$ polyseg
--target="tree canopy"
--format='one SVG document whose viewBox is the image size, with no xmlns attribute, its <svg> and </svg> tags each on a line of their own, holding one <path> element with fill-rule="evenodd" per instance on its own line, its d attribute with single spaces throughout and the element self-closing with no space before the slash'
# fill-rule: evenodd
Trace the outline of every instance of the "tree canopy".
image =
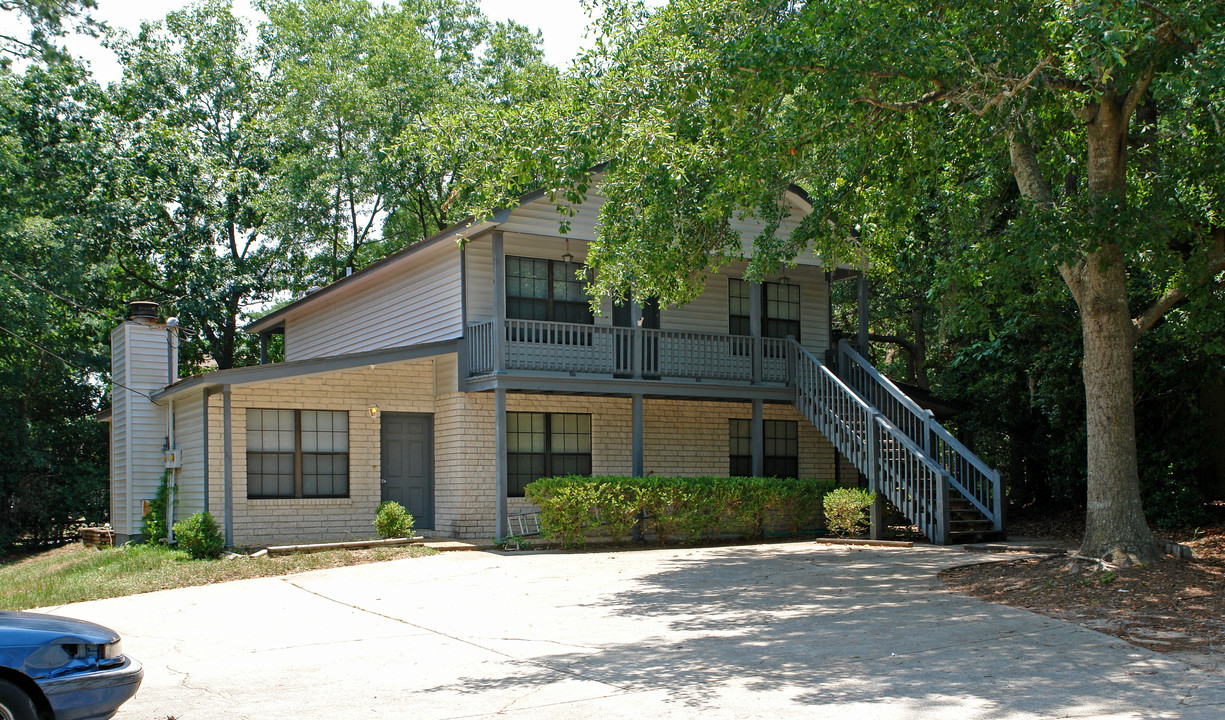
<svg viewBox="0 0 1225 720">
<path fill-rule="evenodd" d="M 531 181 L 562 189 L 561 205 L 582 199 L 591 160 L 605 160 L 600 239 L 588 256 L 600 292 L 686 301 L 697 291 L 701 274 L 740 253 L 729 219 L 749 213 L 768 222 L 755 244 L 749 275 L 772 272 L 810 244 L 830 262 L 886 258 L 933 196 L 942 209 L 948 241 L 961 249 L 953 264 L 973 283 L 1006 283 L 1015 270 L 1057 272 L 1078 307 L 1087 408 L 1088 524 L 1084 552 L 1125 562 L 1152 558 L 1157 550 L 1141 512 L 1134 427 L 1133 352 L 1138 340 L 1225 270 L 1220 104 L 1225 83 L 1225 5 L 1190 1 L 901 3 L 879 1 L 676 0 L 655 13 L 632 1 L 607 4 L 605 44 L 589 57 L 582 83 L 541 120 L 511 120 L 532 132 L 501 144 L 511 170 L 489 175 L 473 198 L 481 210 L 496 205 Z M 814 200 L 814 212 L 785 240 L 775 233 L 786 185 L 799 180 Z"/>
</svg>

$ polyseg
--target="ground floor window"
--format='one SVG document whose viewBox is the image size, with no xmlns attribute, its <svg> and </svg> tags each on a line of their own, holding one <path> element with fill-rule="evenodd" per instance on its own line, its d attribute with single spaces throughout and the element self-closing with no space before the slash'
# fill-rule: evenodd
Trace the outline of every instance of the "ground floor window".
<svg viewBox="0 0 1225 720">
<path fill-rule="evenodd" d="M 765 420 L 763 424 L 763 475 L 769 477 L 798 477 L 799 454 L 798 443 L 798 425 L 797 421 Z M 752 462 L 752 421 L 747 419 L 729 419 L 729 476 L 749 476 L 753 475 Z"/>
<path fill-rule="evenodd" d="M 343 498 L 349 495 L 348 432 L 348 413 L 341 411 L 247 409 L 247 495 L 249 499 L 272 498 Z"/>
<path fill-rule="evenodd" d="M 507 412 L 507 481 L 509 497 L 524 497 L 524 487 L 536 479 L 561 475 L 590 475 L 592 471 L 591 448 L 591 416 L 587 414 L 561 413 Z"/>
</svg>

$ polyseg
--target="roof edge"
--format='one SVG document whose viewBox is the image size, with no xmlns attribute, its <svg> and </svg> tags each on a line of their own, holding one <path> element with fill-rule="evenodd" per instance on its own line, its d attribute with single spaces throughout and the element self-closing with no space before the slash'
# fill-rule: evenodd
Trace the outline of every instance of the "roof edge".
<svg viewBox="0 0 1225 720">
<path fill-rule="evenodd" d="M 457 352 L 460 341 L 459 337 L 446 340 L 310 359 L 221 370 L 188 377 L 153 393 L 151 399 L 155 402 L 174 399 L 195 391 L 230 385 L 238 385 L 286 379 L 309 375 L 344 371 L 366 366 L 397 363 Z"/>
</svg>

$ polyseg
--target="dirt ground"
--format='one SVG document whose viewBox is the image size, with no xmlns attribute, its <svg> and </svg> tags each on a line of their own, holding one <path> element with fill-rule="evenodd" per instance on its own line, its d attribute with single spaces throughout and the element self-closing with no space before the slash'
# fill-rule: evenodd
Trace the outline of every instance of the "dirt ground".
<svg viewBox="0 0 1225 720">
<path fill-rule="evenodd" d="M 1167 559 L 1147 565 L 1122 569 L 1070 556 L 1083 536 L 1084 511 L 1023 516 L 1010 522 L 1010 538 L 1036 538 L 1064 547 L 1067 551 L 1049 555 L 996 556 L 992 561 L 943 571 L 939 577 L 950 589 L 992 602 L 1014 606 L 1120 637 L 1138 646 L 1170 655 L 1203 669 L 1225 674 L 1225 506 L 1214 508 L 1214 521 L 1206 527 L 1157 534 L 1162 538 L 1191 547 L 1196 557 L 1192 560 Z"/>
</svg>

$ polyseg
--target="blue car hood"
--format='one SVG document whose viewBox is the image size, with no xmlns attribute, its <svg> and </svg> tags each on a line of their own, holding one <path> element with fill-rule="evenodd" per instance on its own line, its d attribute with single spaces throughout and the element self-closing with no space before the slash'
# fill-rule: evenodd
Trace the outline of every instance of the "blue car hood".
<svg viewBox="0 0 1225 720">
<path fill-rule="evenodd" d="M 103 644 L 114 642 L 120 639 L 117 633 L 105 627 L 89 622 L 56 616 L 33 613 L 0 611 L 0 648 L 17 645 L 41 645 L 50 641 L 64 639 L 68 642 Z"/>
<path fill-rule="evenodd" d="M 87 644 L 103 645 L 118 641 L 119 637 L 114 631 L 96 624 L 62 617 L 20 612 L 0 612 L 0 667 L 16 670 L 36 680 L 59 676 L 70 673 L 96 669 L 98 665 L 97 660 L 70 657 L 61 646 Z"/>
</svg>

